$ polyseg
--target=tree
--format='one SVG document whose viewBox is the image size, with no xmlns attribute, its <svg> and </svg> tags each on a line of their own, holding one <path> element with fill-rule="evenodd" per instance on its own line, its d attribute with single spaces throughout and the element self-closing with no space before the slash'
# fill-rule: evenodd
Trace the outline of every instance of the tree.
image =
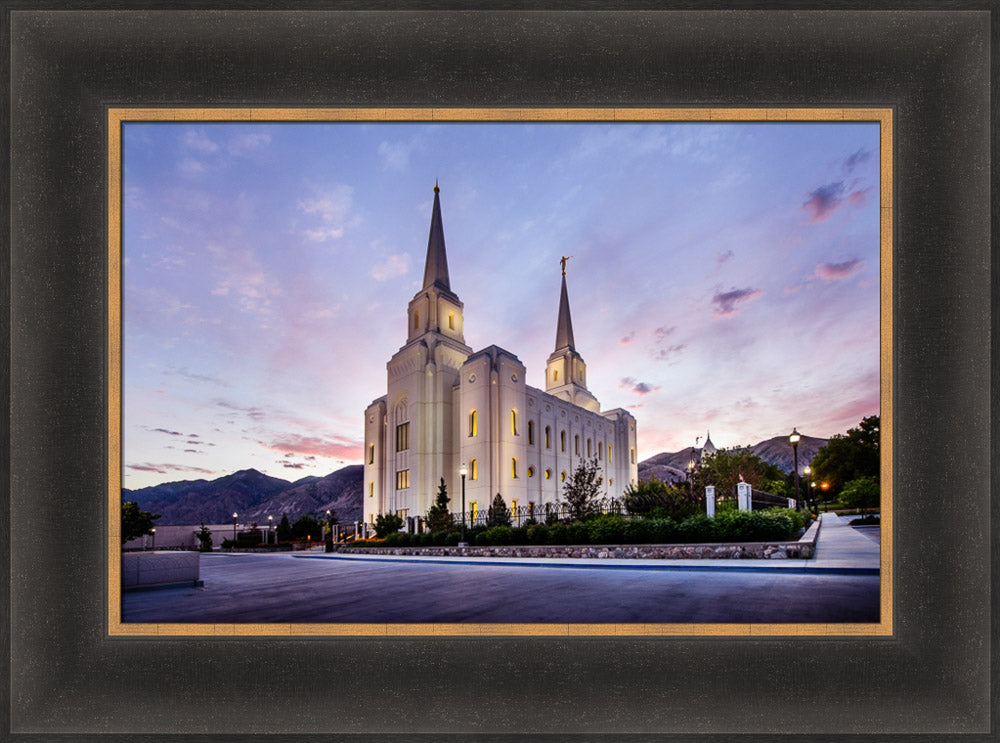
<svg viewBox="0 0 1000 743">
<path fill-rule="evenodd" d="M 200 529 L 197 533 L 197 537 L 200 543 L 200 551 L 205 552 L 212 551 L 212 535 L 211 530 L 202 523 Z"/>
<path fill-rule="evenodd" d="M 289 542 L 292 538 L 292 529 L 288 518 L 287 513 L 283 513 L 277 528 L 277 540 L 280 542 Z"/>
<path fill-rule="evenodd" d="M 845 435 L 834 435 L 814 456 L 811 463 L 814 479 L 818 482 L 825 482 L 829 484 L 828 493 L 833 494 L 839 493 L 846 483 L 852 480 L 869 477 L 879 478 L 880 472 L 880 416 L 870 416 L 863 419 L 857 428 L 850 428 Z"/>
<path fill-rule="evenodd" d="M 380 514 L 376 516 L 374 524 L 375 531 L 378 538 L 384 538 L 390 534 L 396 532 L 402 527 L 403 523 L 402 517 L 394 513 L 388 513 L 386 514 Z"/>
<path fill-rule="evenodd" d="M 486 525 L 489 527 L 500 526 L 511 526 L 512 521 L 511 517 L 511 513 L 500 493 L 497 493 L 488 509 Z"/>
<path fill-rule="evenodd" d="M 866 508 L 878 508 L 880 500 L 880 491 L 878 479 L 874 477 L 863 477 L 846 482 L 841 492 L 840 498 L 843 503 L 850 508 L 856 508 L 860 510 L 863 517 Z"/>
<path fill-rule="evenodd" d="M 654 477 L 628 486 L 623 496 L 624 504 L 629 514 L 645 516 L 660 514 L 682 519 L 701 511 L 700 506 L 697 500 L 692 499 L 689 488 L 685 485 L 676 485 Z"/>
<path fill-rule="evenodd" d="M 122 503 L 121 518 L 121 540 L 122 544 L 144 535 L 152 535 L 153 522 L 161 517 L 161 515 L 141 510 L 137 502 L 131 501 L 126 501 Z"/>
<path fill-rule="evenodd" d="M 730 449 L 723 449 L 703 458 L 701 465 L 695 472 L 695 490 L 703 494 L 705 485 L 714 485 L 716 489 L 716 496 L 720 498 L 735 498 L 737 484 L 742 481 L 749 483 L 753 488 L 768 492 L 768 485 L 772 482 L 786 479 L 786 473 L 778 467 L 765 461 L 745 447 L 737 447 Z"/>
<path fill-rule="evenodd" d="M 564 485 L 564 496 L 571 519 L 578 520 L 594 510 L 594 502 L 600 493 L 600 487 L 603 481 L 602 477 L 598 476 L 599 466 L 596 458 L 581 461 L 581 462 Z"/>
<path fill-rule="evenodd" d="M 450 500 L 448 496 L 444 478 L 441 477 L 435 502 L 427 512 L 427 520 L 428 526 L 431 531 L 435 531 L 450 530 L 453 525 L 453 519 L 449 507 Z"/>
<path fill-rule="evenodd" d="M 304 514 L 297 519 L 291 526 L 291 531 L 294 538 L 302 539 L 307 537 L 318 540 L 322 538 L 322 526 L 314 517 L 308 514 Z"/>
</svg>

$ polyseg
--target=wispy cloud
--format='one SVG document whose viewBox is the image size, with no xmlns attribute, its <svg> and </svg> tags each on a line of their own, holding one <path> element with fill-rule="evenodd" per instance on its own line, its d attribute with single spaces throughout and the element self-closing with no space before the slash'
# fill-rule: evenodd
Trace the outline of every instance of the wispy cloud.
<svg viewBox="0 0 1000 743">
<path fill-rule="evenodd" d="M 243 156 L 259 150 L 267 146 L 271 141 L 271 135 L 265 132 L 255 131 L 257 132 L 245 132 L 237 134 L 230 138 L 226 145 L 227 152 L 232 155 L 237 156 Z"/>
<path fill-rule="evenodd" d="M 871 157 L 871 154 L 868 150 L 860 149 L 844 159 L 843 168 L 845 172 L 850 173 L 854 170 L 855 167 L 868 161 Z"/>
<path fill-rule="evenodd" d="M 750 301 L 762 295 L 763 291 L 750 287 L 741 289 L 731 289 L 730 291 L 717 293 L 713 296 L 712 301 L 716 308 L 715 315 L 720 316 L 729 316 L 735 314 L 738 310 L 736 305 Z"/>
<path fill-rule="evenodd" d="M 625 389 L 640 395 L 646 395 L 651 393 L 660 389 L 660 386 L 655 386 L 645 382 L 641 382 L 631 377 L 625 377 L 620 380 L 619 389 Z"/>
<path fill-rule="evenodd" d="M 137 471 L 148 472 L 152 472 L 160 474 L 166 474 L 170 472 L 190 472 L 206 474 L 215 474 L 215 471 L 203 468 L 186 465 L 167 463 L 154 464 L 152 463 L 144 463 L 140 464 L 127 464 L 125 468 Z"/>
<path fill-rule="evenodd" d="M 619 343 L 623 345 L 627 345 L 633 342 L 636 336 L 636 331 L 631 331 L 630 333 L 620 339 Z"/>
<path fill-rule="evenodd" d="M 810 213 L 810 222 L 816 223 L 825 221 L 842 204 L 845 187 L 843 182 L 836 182 L 821 186 L 810 193 L 808 198 L 803 204 L 803 208 Z"/>
<path fill-rule="evenodd" d="M 228 410 L 242 413 L 252 420 L 257 421 L 263 420 L 266 417 L 264 411 L 258 407 L 245 407 L 226 401 L 216 401 L 215 406 Z"/>
<path fill-rule="evenodd" d="M 409 162 L 412 145 L 401 141 L 382 141 L 378 147 L 378 153 L 381 159 L 383 169 L 401 170 L 405 169 Z"/>
<path fill-rule="evenodd" d="M 826 281 L 833 281 L 847 278 L 859 272 L 864 265 L 865 261 L 857 258 L 851 260 L 839 263 L 822 263 L 816 266 L 814 274 L 816 277 Z"/>
<path fill-rule="evenodd" d="M 182 139 L 182 145 L 186 148 L 202 154 L 211 154 L 217 152 L 219 147 L 208 135 L 203 129 L 189 129 L 184 132 Z"/>
<path fill-rule="evenodd" d="M 271 449 L 287 453 L 294 453 L 334 458 L 357 459 L 361 457 L 362 446 L 361 442 L 340 438 L 325 438 L 313 436 L 304 436 L 297 434 L 285 434 L 264 445 Z"/>
<path fill-rule="evenodd" d="M 309 241 L 322 242 L 343 237 L 347 227 L 356 222 L 356 218 L 352 217 L 353 189 L 349 186 L 340 184 L 316 193 L 313 197 L 300 200 L 297 208 L 305 214 L 318 217 L 320 223 L 313 228 L 304 230 L 304 234 Z"/>
<path fill-rule="evenodd" d="M 372 267 L 371 276 L 379 281 L 395 278 L 406 274 L 409 272 L 411 260 L 409 254 L 404 253 L 391 255 L 381 262 Z"/>
<path fill-rule="evenodd" d="M 724 253 L 720 253 L 717 257 L 717 261 L 719 264 L 723 264 L 734 257 L 734 253 L 732 250 L 728 250 Z"/>
</svg>

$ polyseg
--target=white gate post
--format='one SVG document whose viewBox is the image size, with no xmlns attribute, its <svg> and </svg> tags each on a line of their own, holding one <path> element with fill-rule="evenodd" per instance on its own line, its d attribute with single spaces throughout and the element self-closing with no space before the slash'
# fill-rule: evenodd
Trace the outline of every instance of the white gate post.
<svg viewBox="0 0 1000 743">
<path fill-rule="evenodd" d="M 716 509 L 715 494 L 715 486 L 709 485 L 705 487 L 705 492 L 706 510 L 708 518 L 714 518 Z"/>
<path fill-rule="evenodd" d="M 747 511 L 751 510 L 751 484 L 744 482 L 737 483 L 738 507 L 740 511 Z"/>
</svg>

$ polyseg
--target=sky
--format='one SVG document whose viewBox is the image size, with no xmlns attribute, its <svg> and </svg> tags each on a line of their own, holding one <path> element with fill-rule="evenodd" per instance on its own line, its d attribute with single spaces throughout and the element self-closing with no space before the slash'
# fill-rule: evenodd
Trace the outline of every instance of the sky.
<svg viewBox="0 0 1000 743">
<path fill-rule="evenodd" d="M 363 410 L 386 391 L 386 362 L 406 341 L 406 304 L 421 287 L 435 181 L 439 186 L 451 287 L 464 303 L 465 340 L 475 351 L 494 344 L 511 351 L 526 365 L 528 385 L 544 388 L 545 361 L 554 348 L 563 254 L 577 350 L 588 364 L 588 386 L 606 410 L 626 407 L 637 419 L 639 459 L 703 443 L 707 431 L 718 448 L 751 444 L 793 430 L 820 438 L 843 432 L 879 409 L 879 131 L 876 123 L 270 123 L 124 123 L 122 136 L 123 486 L 132 489 L 169 481 L 211 479 L 250 467 L 292 481 L 362 462 Z"/>
</svg>

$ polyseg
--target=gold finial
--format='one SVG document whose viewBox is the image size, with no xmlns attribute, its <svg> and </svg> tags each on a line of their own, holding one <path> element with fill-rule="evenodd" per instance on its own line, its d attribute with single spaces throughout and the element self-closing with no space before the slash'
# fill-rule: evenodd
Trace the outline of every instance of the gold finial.
<svg viewBox="0 0 1000 743">
<path fill-rule="evenodd" d="M 435 180 L 435 184 L 434 191 L 436 194 L 439 193 L 438 181 L 437 177 Z"/>
<path fill-rule="evenodd" d="M 565 276 L 566 262 L 574 256 L 562 256 L 559 262 L 560 262 L 562 270 L 562 275 Z"/>
</svg>

